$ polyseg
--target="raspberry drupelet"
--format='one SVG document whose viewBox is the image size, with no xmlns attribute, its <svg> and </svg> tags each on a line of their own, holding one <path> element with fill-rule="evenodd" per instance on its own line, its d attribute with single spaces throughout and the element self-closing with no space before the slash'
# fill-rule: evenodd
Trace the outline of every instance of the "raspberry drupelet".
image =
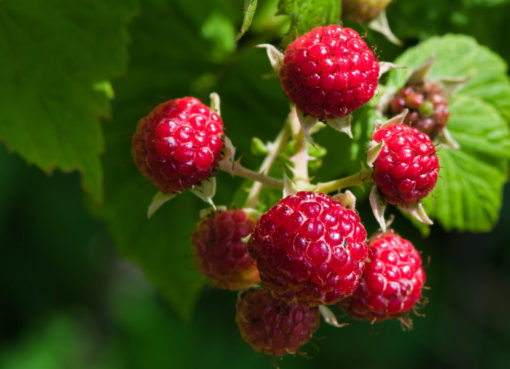
<svg viewBox="0 0 510 369">
<path fill-rule="evenodd" d="M 309 341 L 319 325 L 320 315 L 317 308 L 304 306 L 295 303 L 289 303 L 275 299 L 266 288 L 253 288 L 242 293 L 236 307 L 236 321 L 243 339 L 250 344 L 255 351 L 278 356 L 295 353 L 303 345 Z"/>
<path fill-rule="evenodd" d="M 259 219 L 248 245 L 250 253 L 257 262 L 261 279 L 277 298 L 310 306 L 332 304 L 353 293 L 359 283 L 367 255 L 366 232 L 357 214 L 325 194 L 309 192 L 299 192 L 295 195 L 290 195 L 281 200 Z"/>
<path fill-rule="evenodd" d="M 341 301 L 339 305 L 355 318 L 376 321 L 398 317 L 412 309 L 422 296 L 422 288 L 425 282 L 425 273 L 421 265 L 422 260 L 419 253 L 409 241 L 392 232 L 388 232 L 377 235 L 369 244 L 369 258 L 360 285 L 353 295 Z"/>
<path fill-rule="evenodd" d="M 248 215 L 241 209 L 219 211 L 207 216 L 199 222 L 192 236 L 192 243 L 195 250 L 196 264 L 198 269 L 212 281 L 217 287 L 222 288 L 236 290 L 248 287 L 259 282 L 259 274 L 254 260 L 250 257 L 246 243 L 242 240 L 249 235 L 255 226 L 256 220 Z"/>
<path fill-rule="evenodd" d="M 336 25 L 332 25 L 325 27 L 317 27 L 298 38 L 286 48 L 282 67 L 279 73 L 283 90 L 290 100 L 304 113 L 322 120 L 344 117 L 370 100 L 373 96 L 378 84 L 379 64 L 373 53 L 356 31 Z"/>
<path fill-rule="evenodd" d="M 407 206 L 415 203 L 426 196 L 435 187 L 439 170 L 439 164 L 435 148 L 429 137 L 415 128 L 402 124 L 396 124 L 378 129 L 372 137 L 375 142 L 384 141 L 384 146 L 374 162 L 374 180 L 379 190 L 387 202 L 394 205 Z"/>
<path fill-rule="evenodd" d="M 194 97 L 185 97 L 180 99 L 170 100 L 159 105 L 145 117 L 140 120 L 132 139 L 132 155 L 140 171 L 163 193 L 180 192 L 187 189 L 211 176 L 220 158 L 221 151 L 223 147 L 223 124 L 220 116 Z"/>
</svg>

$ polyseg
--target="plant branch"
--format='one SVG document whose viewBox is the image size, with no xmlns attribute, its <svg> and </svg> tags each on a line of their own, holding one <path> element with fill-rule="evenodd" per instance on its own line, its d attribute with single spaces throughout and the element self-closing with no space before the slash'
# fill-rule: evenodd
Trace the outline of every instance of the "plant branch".
<svg viewBox="0 0 510 369">
<path fill-rule="evenodd" d="M 328 193 L 330 192 L 339 191 L 347 187 L 356 186 L 362 186 L 364 182 L 371 180 L 372 172 L 373 170 L 369 168 L 362 168 L 359 172 L 347 177 L 342 178 L 327 182 L 319 183 L 316 186 L 315 190 L 318 192 Z"/>
<path fill-rule="evenodd" d="M 259 171 L 262 175 L 267 175 L 274 162 L 280 153 L 284 148 L 290 136 L 291 130 L 287 120 L 283 128 L 278 135 L 275 140 L 267 145 L 269 151 L 267 155 L 261 165 Z M 245 205 L 245 207 L 252 208 L 256 207 L 258 203 L 260 193 L 264 185 L 262 182 L 256 181 L 252 186 L 249 192 Z"/>
<path fill-rule="evenodd" d="M 223 160 L 219 162 L 218 167 L 222 170 L 234 176 L 238 176 L 260 182 L 265 186 L 272 188 L 283 189 L 283 181 L 278 179 L 273 178 L 261 173 L 259 173 L 244 167 L 237 161 L 231 162 Z"/>
<path fill-rule="evenodd" d="M 294 154 L 291 159 L 294 164 L 294 168 L 293 172 L 294 176 L 294 180 L 296 183 L 300 182 L 309 183 L 308 162 L 310 158 L 308 154 L 308 142 L 304 133 L 300 125 L 295 106 L 293 106 L 290 113 L 289 118 L 290 124 L 292 128 L 295 141 Z"/>
</svg>

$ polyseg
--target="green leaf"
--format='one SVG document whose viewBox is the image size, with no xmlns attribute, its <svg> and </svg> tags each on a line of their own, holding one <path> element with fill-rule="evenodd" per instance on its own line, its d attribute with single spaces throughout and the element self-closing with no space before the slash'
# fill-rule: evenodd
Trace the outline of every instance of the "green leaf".
<svg viewBox="0 0 510 369">
<path fill-rule="evenodd" d="M 83 186 L 96 202 L 102 200 L 102 170 L 99 156 L 103 151 L 103 138 L 99 119 L 109 116 L 109 97 L 104 88 L 109 80 L 122 74 L 126 68 L 127 56 L 127 41 L 126 26 L 135 11 L 135 1 L 104 0 L 92 0 L 78 4 L 57 0 L 40 1 L 26 0 L 9 0 L 0 2 L 0 53 L 2 60 L 0 71 L 0 98 L 2 105 L 0 112 L 0 141 L 4 141 L 9 149 L 16 152 L 29 162 L 48 172 L 56 168 L 63 171 L 80 170 Z"/>
<path fill-rule="evenodd" d="M 288 15 L 291 21 L 291 26 L 284 40 L 285 44 L 289 42 L 298 36 L 303 34 L 315 27 L 339 23 L 340 19 L 340 1 L 336 0 L 280 0 L 278 4 L 278 15 Z"/>
<path fill-rule="evenodd" d="M 453 229 L 477 232 L 489 231 L 497 222 L 502 201 L 502 188 L 507 178 L 510 155 L 510 131 L 504 120 L 492 106 L 478 99 L 457 94 L 450 104 L 451 115 L 448 125 L 450 133 L 460 146 L 459 150 L 443 149 L 438 149 L 438 155 L 440 162 L 440 169 L 438 182 L 433 193 L 426 198 L 424 203 L 429 216 L 439 220 L 445 229 L 449 230 Z"/>
<path fill-rule="evenodd" d="M 408 50 L 395 60 L 395 64 L 407 66 L 407 70 L 392 70 L 387 85 L 402 86 L 413 68 L 418 67 L 430 57 L 435 55 L 435 61 L 430 74 L 432 80 L 442 77 L 469 77 L 469 82 L 461 89 L 457 93 L 482 99 L 495 107 L 505 119 L 510 120 L 510 82 L 507 76 L 507 66 L 502 58 L 485 47 L 478 44 L 473 38 L 462 35 L 448 35 L 439 37 L 434 37 Z"/>
<path fill-rule="evenodd" d="M 242 25 L 240 30 L 235 40 L 239 40 L 247 31 L 250 27 L 257 7 L 257 0 L 245 0 L 244 12 L 244 16 Z"/>
</svg>

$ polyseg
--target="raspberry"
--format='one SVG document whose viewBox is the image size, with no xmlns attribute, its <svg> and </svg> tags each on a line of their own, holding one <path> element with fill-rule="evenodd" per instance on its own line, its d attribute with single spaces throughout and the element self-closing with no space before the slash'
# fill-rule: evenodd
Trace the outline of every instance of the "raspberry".
<svg viewBox="0 0 510 369">
<path fill-rule="evenodd" d="M 192 243 L 195 250 L 197 268 L 210 278 L 217 287 L 236 290 L 244 288 L 259 282 L 259 276 L 255 262 L 250 256 L 246 245 L 242 239 L 250 234 L 255 226 L 256 220 L 249 216 L 242 210 L 227 210 L 214 213 L 201 220 L 198 224 L 192 236 Z"/>
<path fill-rule="evenodd" d="M 296 300 L 301 304 L 310 306 L 335 303 L 342 298 L 353 293 L 359 283 L 367 255 L 366 232 L 357 214 L 325 194 L 309 192 L 300 192 L 295 195 L 288 196 L 281 200 L 259 219 L 248 245 L 249 252 L 257 262 L 262 281 L 273 293 L 278 298 L 288 301 Z"/>
<path fill-rule="evenodd" d="M 425 273 L 421 265 L 422 261 L 420 255 L 410 242 L 396 234 L 389 232 L 378 235 L 370 244 L 370 255 L 360 285 L 353 295 L 343 300 L 339 303 L 352 317 L 377 321 L 397 317 L 413 308 L 421 296 L 421 291 L 425 281 Z"/>
<path fill-rule="evenodd" d="M 159 105 L 145 117 L 140 120 L 132 139 L 132 154 L 140 171 L 164 193 L 175 192 L 180 192 L 209 177 L 218 163 L 223 145 L 223 124 L 220 117 L 197 99 L 193 97 L 185 97 L 180 99 L 170 100 Z"/>
<path fill-rule="evenodd" d="M 273 298 L 270 292 L 264 288 L 254 288 L 242 293 L 236 307 L 236 321 L 244 340 L 250 344 L 254 350 L 277 356 L 294 353 L 304 344 L 308 342 L 318 327 L 320 318 L 318 309 L 304 306 L 294 303 L 289 303 Z"/>
<path fill-rule="evenodd" d="M 327 27 L 318 27 L 298 38 L 288 46 L 285 52 L 283 65 L 279 73 L 283 90 L 288 97 L 302 112 L 323 120 L 345 116 L 370 100 L 373 96 L 378 83 L 379 64 L 372 52 L 355 30 L 335 25 L 331 25 Z"/>
<path fill-rule="evenodd" d="M 374 181 L 387 202 L 391 204 L 405 206 L 413 204 L 427 195 L 435 186 L 439 169 L 438 160 L 434 146 L 429 137 L 415 128 L 402 124 L 395 124 L 377 130 L 373 136 L 373 140 L 377 142 L 384 141 L 384 146 L 374 162 Z"/>
<path fill-rule="evenodd" d="M 425 82 L 424 84 L 415 86 L 407 86 L 401 89 L 395 97 L 390 102 L 388 115 L 395 115 L 400 113 L 406 108 L 410 110 L 409 114 L 405 117 L 405 123 L 418 129 L 428 135 L 433 139 L 443 130 L 447 123 L 449 118 L 448 99 L 439 84 L 430 82 Z"/>
<path fill-rule="evenodd" d="M 392 0 L 342 0 L 342 16 L 347 19 L 366 24 L 378 16 L 389 4 Z"/>
</svg>

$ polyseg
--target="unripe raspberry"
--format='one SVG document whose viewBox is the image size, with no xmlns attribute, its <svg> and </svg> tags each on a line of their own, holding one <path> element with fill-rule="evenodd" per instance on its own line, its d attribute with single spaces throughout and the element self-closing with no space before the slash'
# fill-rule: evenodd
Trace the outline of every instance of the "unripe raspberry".
<svg viewBox="0 0 510 369">
<path fill-rule="evenodd" d="M 278 356 L 295 353 L 300 347 L 309 341 L 319 325 L 320 319 L 319 312 L 317 308 L 303 306 L 296 303 L 289 303 L 273 298 L 269 290 L 262 288 L 253 288 L 241 294 L 236 309 L 236 321 L 244 340 L 250 344 L 255 351 Z"/>
<path fill-rule="evenodd" d="M 359 283 L 367 255 L 366 232 L 357 214 L 325 194 L 309 192 L 300 192 L 295 195 L 288 196 L 281 200 L 259 219 L 248 245 L 250 253 L 257 263 L 262 280 L 277 298 L 311 306 L 334 303 L 344 297 L 353 293 Z"/>
<path fill-rule="evenodd" d="M 140 171 L 164 193 L 183 191 L 211 176 L 220 158 L 220 154 L 223 146 L 223 124 L 220 116 L 192 96 L 179 99 L 170 100 L 157 106 L 154 110 L 140 120 L 132 139 L 132 155 Z"/>
<path fill-rule="evenodd" d="M 415 304 L 420 300 L 423 286 L 425 281 L 425 273 L 421 265 L 422 261 L 420 255 L 410 242 L 396 234 L 388 232 L 380 235 L 369 243 L 369 258 L 360 285 L 353 295 L 343 300 L 339 303 L 350 315 L 356 318 L 376 321 L 398 317 L 412 309 Z"/>
<path fill-rule="evenodd" d="M 192 242 L 195 252 L 197 268 L 211 280 L 216 287 L 235 290 L 245 288 L 259 282 L 259 274 L 254 260 L 250 257 L 246 243 L 242 240 L 249 235 L 255 226 L 256 220 L 248 215 L 242 210 L 226 210 L 213 213 L 199 222 L 192 236 Z"/>
<path fill-rule="evenodd" d="M 403 87 L 391 101 L 389 105 L 388 114 L 392 116 L 401 113 L 405 108 L 409 109 L 409 113 L 406 117 L 404 122 L 409 125 L 418 129 L 428 135 L 433 139 L 445 128 L 449 118 L 448 99 L 439 84 L 431 82 L 426 82 L 420 85 Z"/>
<path fill-rule="evenodd" d="M 342 16 L 347 19 L 366 24 L 378 16 L 389 4 L 392 0 L 342 0 Z"/>
<path fill-rule="evenodd" d="M 372 52 L 355 30 L 335 25 L 331 25 L 327 27 L 317 27 L 298 38 L 288 46 L 285 52 L 283 64 L 279 74 L 283 90 L 288 97 L 302 112 L 323 120 L 345 116 L 370 100 L 373 96 L 378 83 L 379 65 Z"/>
<path fill-rule="evenodd" d="M 377 130 L 372 137 L 375 142 L 384 141 L 384 146 L 374 162 L 374 181 L 387 202 L 391 204 L 404 206 L 413 204 L 426 196 L 435 187 L 439 170 L 438 160 L 434 146 L 429 137 L 415 128 L 402 124 L 395 124 Z"/>
</svg>

